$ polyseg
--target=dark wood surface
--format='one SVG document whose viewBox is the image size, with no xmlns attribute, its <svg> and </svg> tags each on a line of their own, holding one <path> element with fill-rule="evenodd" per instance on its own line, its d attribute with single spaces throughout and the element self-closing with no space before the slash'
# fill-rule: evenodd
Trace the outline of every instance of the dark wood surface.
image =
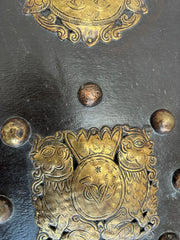
<svg viewBox="0 0 180 240">
<path fill-rule="evenodd" d="M 106 125 L 112 127 L 117 124 L 125 124 L 141 128 L 145 125 L 150 124 L 150 116 L 155 110 L 163 108 L 167 109 L 173 113 L 176 119 L 176 126 L 170 134 L 163 136 L 153 133 L 152 138 L 155 142 L 155 153 L 158 158 L 157 168 L 160 185 L 158 193 L 159 201 L 159 213 L 161 220 L 160 226 L 155 232 L 155 240 L 165 231 L 173 231 L 180 234 L 180 194 L 172 187 L 172 176 L 174 171 L 180 167 L 179 151 L 179 125 L 180 114 L 179 107 L 179 92 L 180 88 L 179 79 L 179 63 L 180 33 L 179 29 L 180 17 L 179 11 L 180 7 L 180 2 L 176 0 L 163 0 L 147 1 L 149 12 L 135 28 L 124 33 L 121 40 L 105 44 L 101 42 L 91 48 L 87 47 L 83 43 L 73 44 L 69 41 L 61 42 L 56 35 L 40 27 L 31 16 L 25 16 L 23 12 L 24 0 L 1 0 L 0 5 L 0 126 L 8 118 L 16 115 L 24 118 L 30 122 L 33 133 L 38 133 L 43 136 L 54 134 L 58 130 L 86 128 L 95 127 L 100 128 Z M 13 149 L 1 143 L 0 152 L 0 193 L 9 197 L 13 202 L 15 211 L 11 220 L 0 226 L 0 240 L 36 240 L 37 229 L 34 221 L 34 209 L 31 202 L 31 172 L 32 166 L 28 156 L 31 147 L 29 143 L 18 149 Z M 77 97 L 78 88 L 87 82 L 95 82 L 100 86 L 103 92 L 102 102 L 97 106 L 90 108 L 81 105 Z"/>
</svg>

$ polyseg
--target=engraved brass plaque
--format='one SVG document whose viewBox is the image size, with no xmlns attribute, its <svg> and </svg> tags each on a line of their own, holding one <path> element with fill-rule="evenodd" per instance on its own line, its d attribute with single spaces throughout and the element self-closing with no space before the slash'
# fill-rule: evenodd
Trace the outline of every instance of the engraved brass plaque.
<svg viewBox="0 0 180 240">
<path fill-rule="evenodd" d="M 43 27 L 49 30 L 57 33 L 59 38 L 63 40 L 68 39 L 73 42 L 79 42 L 81 38 L 88 46 L 92 46 L 96 44 L 100 38 L 103 42 L 109 42 L 113 39 L 116 40 L 120 39 L 123 31 L 128 29 L 136 25 L 139 21 L 142 15 L 147 13 L 148 11 L 147 7 L 143 0 L 26 0 L 26 2 L 24 10 L 26 14 L 32 14 L 37 22 Z"/>
<path fill-rule="evenodd" d="M 151 236 L 153 229 L 157 227 L 159 223 L 159 218 L 157 214 L 157 199 L 156 194 L 158 187 L 157 175 L 154 166 L 156 163 L 156 159 L 153 155 L 153 147 L 154 143 L 150 140 L 149 133 L 146 129 L 132 128 L 125 126 L 117 126 L 112 129 L 105 127 L 100 130 L 93 128 L 88 131 L 82 129 L 77 133 L 70 131 L 61 131 L 52 136 L 41 138 L 38 134 L 34 140 L 33 147 L 30 156 L 33 162 L 34 169 L 33 174 L 34 181 L 32 186 L 33 198 L 33 202 L 36 209 L 35 221 L 39 228 L 38 240 L 50 239 L 57 240 L 61 239 L 82 240 L 98 240 L 102 239 L 109 240 L 135 240 Z"/>
</svg>

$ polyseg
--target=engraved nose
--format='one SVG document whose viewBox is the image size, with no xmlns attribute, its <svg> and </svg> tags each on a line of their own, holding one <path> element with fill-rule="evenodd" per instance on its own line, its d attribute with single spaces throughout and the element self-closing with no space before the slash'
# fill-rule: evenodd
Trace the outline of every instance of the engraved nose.
<svg viewBox="0 0 180 240">
<path fill-rule="evenodd" d="M 36 152 L 31 152 L 30 154 L 30 158 L 34 159 L 36 154 L 38 153 Z"/>
</svg>

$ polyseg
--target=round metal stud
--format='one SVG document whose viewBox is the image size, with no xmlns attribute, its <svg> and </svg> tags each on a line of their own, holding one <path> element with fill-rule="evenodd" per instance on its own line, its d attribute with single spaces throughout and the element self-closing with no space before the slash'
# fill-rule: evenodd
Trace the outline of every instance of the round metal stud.
<svg viewBox="0 0 180 240">
<path fill-rule="evenodd" d="M 30 136 L 30 127 L 27 121 L 21 118 L 10 118 L 12 119 L 8 119 L 3 125 L 1 129 L 1 133 L 2 141 L 7 145 L 13 147 L 19 147 L 23 145 L 28 139 Z"/>
<path fill-rule="evenodd" d="M 173 176 L 173 180 L 172 181 L 175 188 L 175 189 L 180 190 L 180 169 L 178 169 L 174 172 Z"/>
<path fill-rule="evenodd" d="M 78 92 L 78 96 L 79 100 L 83 105 L 88 107 L 92 107 L 98 104 L 102 99 L 102 91 L 100 87 L 97 84 L 93 83 L 86 83 L 85 85 L 81 86 Z"/>
<path fill-rule="evenodd" d="M 168 233 L 165 233 L 162 235 L 161 236 L 159 239 L 160 240 L 179 240 L 179 236 L 178 238 L 177 234 L 170 232 L 166 232 Z"/>
<path fill-rule="evenodd" d="M 175 119 L 171 112 L 168 111 L 164 109 L 161 109 L 156 111 L 151 115 L 150 121 L 153 128 L 157 133 L 161 134 L 165 134 L 171 132 L 175 125 Z"/>
<path fill-rule="evenodd" d="M 0 224 L 2 224 L 6 222 L 8 220 L 9 220 L 12 215 L 13 211 L 13 206 L 10 200 L 6 197 L 2 195 L 0 195 Z"/>
</svg>

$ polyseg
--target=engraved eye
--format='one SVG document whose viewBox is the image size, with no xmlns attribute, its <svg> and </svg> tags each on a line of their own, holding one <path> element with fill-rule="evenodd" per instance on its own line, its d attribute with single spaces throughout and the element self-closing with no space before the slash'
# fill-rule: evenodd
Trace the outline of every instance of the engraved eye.
<svg viewBox="0 0 180 240">
<path fill-rule="evenodd" d="M 138 139 L 134 141 L 134 146 L 137 148 L 141 148 L 145 145 L 146 141 L 142 139 Z"/>
<path fill-rule="evenodd" d="M 68 149 L 64 148 L 59 148 L 57 152 L 58 156 L 64 159 L 64 160 L 68 158 L 69 154 L 69 153 Z"/>
<path fill-rule="evenodd" d="M 41 150 L 41 154 L 45 157 L 52 157 L 54 155 L 55 149 L 54 148 L 49 146 L 50 147 L 46 147 Z"/>
</svg>

